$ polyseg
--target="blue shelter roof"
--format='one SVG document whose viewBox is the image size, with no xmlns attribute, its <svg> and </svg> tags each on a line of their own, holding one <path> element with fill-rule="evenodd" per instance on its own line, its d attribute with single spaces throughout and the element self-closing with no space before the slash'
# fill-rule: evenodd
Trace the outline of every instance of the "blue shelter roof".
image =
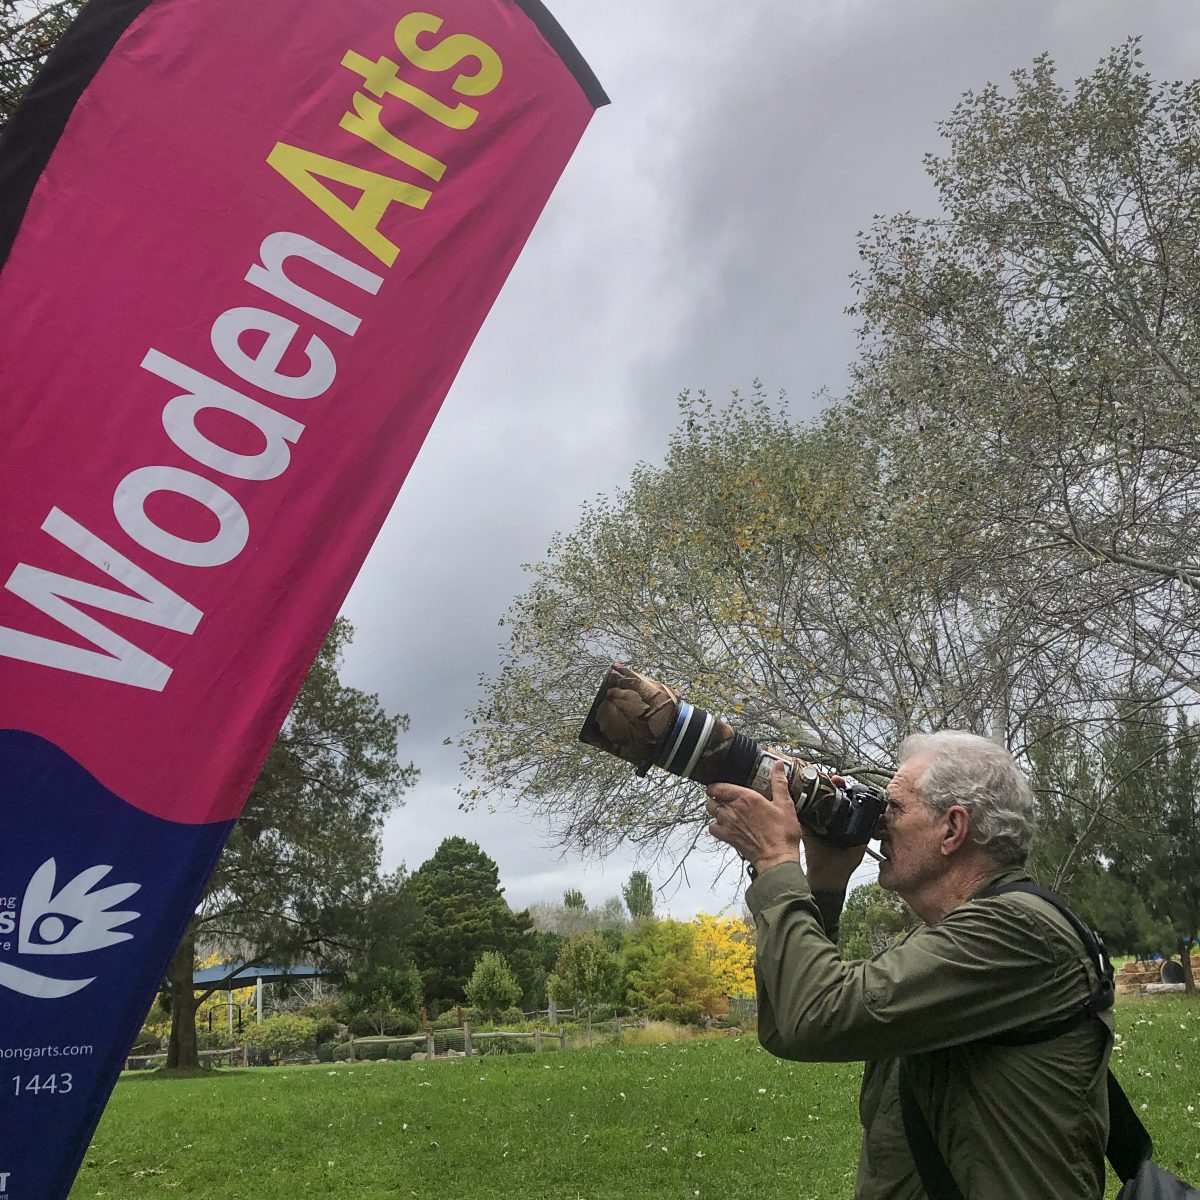
<svg viewBox="0 0 1200 1200">
<path fill-rule="evenodd" d="M 233 961 L 193 972 L 193 983 L 196 988 L 218 985 L 229 989 L 253 986 L 260 979 L 265 983 L 327 975 L 333 973 L 327 969 L 310 966 L 281 967 L 266 965 L 247 965 L 242 961 Z"/>
</svg>

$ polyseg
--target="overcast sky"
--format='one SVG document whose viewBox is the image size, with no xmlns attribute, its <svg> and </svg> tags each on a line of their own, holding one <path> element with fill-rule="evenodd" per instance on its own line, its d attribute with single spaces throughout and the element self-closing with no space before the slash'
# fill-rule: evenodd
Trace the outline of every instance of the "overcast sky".
<svg viewBox="0 0 1200 1200">
<path fill-rule="evenodd" d="M 1048 49 L 1066 82 L 1090 71 L 1111 46 L 1140 33 L 1147 66 L 1158 79 L 1200 75 L 1200 11 L 1191 0 L 802 0 L 787 5 L 761 0 L 548 0 L 613 100 L 595 117 L 477 341 L 344 608 L 358 630 L 342 678 L 412 717 L 400 753 L 421 767 L 421 781 L 385 829 L 385 864 L 417 867 L 447 835 L 466 835 L 497 861 L 508 901 L 516 908 L 578 886 L 593 905 L 614 894 L 636 865 L 663 884 L 673 863 L 636 862 L 632 854 L 586 863 L 556 847 L 518 812 L 462 814 L 457 808 L 458 752 L 441 744 L 459 732 L 478 693 L 477 676 L 494 671 L 502 633 L 496 622 L 527 583 L 520 564 L 541 558 L 554 531 L 574 528 L 582 501 L 622 486 L 636 462 L 660 460 L 683 387 L 724 395 L 758 376 L 773 390 L 785 388 L 798 416 L 816 411 L 815 392 L 841 387 L 855 348 L 848 277 L 855 267 L 855 234 L 878 213 L 933 210 L 921 155 L 939 147 L 935 126 L 964 91 L 997 81 Z M 697 857 L 659 899 L 659 909 L 681 917 L 741 903 L 732 873 L 714 884 L 714 862 Z"/>
</svg>

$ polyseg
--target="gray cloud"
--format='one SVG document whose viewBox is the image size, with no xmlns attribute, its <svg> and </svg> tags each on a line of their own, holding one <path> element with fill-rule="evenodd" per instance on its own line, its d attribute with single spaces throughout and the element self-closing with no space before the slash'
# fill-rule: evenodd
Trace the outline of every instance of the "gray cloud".
<svg viewBox="0 0 1200 1200">
<path fill-rule="evenodd" d="M 847 277 L 855 266 L 854 237 L 877 213 L 930 209 L 932 197 L 920 156 L 939 147 L 935 126 L 963 91 L 997 80 L 1049 49 L 1067 80 L 1089 71 L 1110 46 L 1141 32 L 1148 67 L 1160 78 L 1192 77 L 1200 48 L 1200 25 L 1191 7 L 1175 0 L 1011 0 L 1003 5 L 944 0 L 836 0 L 788 6 L 750 0 L 733 7 L 708 0 L 550 0 L 553 10 L 609 91 L 614 103 L 597 114 L 473 349 L 344 608 L 359 630 L 345 676 L 413 719 L 400 751 L 423 769 L 422 782 L 385 831 L 386 861 L 416 866 L 452 833 L 471 837 L 498 861 L 510 901 L 519 906 L 578 885 L 594 903 L 615 893 L 635 863 L 631 854 L 599 865 L 560 855 L 518 813 L 462 814 L 456 808 L 457 755 L 441 742 L 458 731 L 477 694 L 476 677 L 493 669 L 501 633 L 496 621 L 525 583 L 519 564 L 540 558 L 553 532 L 574 526 L 581 502 L 622 485 L 635 461 L 658 459 L 675 419 L 675 394 L 689 385 L 719 396 L 759 375 L 772 389 L 785 388 L 797 413 L 813 413 L 818 388 L 840 388 L 855 347 Z M 733 871 L 714 887 L 715 858 L 695 860 L 668 903 L 677 916 L 737 901 Z M 670 866 L 648 864 L 660 882 Z"/>
</svg>

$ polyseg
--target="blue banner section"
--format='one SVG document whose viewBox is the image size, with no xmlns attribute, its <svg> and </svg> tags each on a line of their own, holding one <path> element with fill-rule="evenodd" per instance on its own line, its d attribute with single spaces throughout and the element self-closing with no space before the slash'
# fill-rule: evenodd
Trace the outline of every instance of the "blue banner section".
<svg viewBox="0 0 1200 1200">
<path fill-rule="evenodd" d="M 0 810 L 4 815 L 0 846 L 0 1154 L 0 1200 L 58 1200 L 66 1196 L 100 1113 L 143 1019 L 232 823 L 184 826 L 153 817 L 123 802 L 56 746 L 30 733 L 0 730 Z"/>
</svg>

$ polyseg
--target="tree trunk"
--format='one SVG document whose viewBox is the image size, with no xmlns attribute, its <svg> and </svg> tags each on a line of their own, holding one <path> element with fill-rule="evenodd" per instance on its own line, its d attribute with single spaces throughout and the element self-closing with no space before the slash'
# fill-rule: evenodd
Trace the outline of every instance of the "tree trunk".
<svg viewBox="0 0 1200 1200">
<path fill-rule="evenodd" d="M 1195 981 L 1192 966 L 1191 954 L 1193 938 L 1182 938 L 1179 945 L 1180 960 L 1184 976 L 1185 995 L 1195 996 Z"/>
<path fill-rule="evenodd" d="M 199 1063 L 196 1024 L 196 1003 L 193 982 L 195 938 L 194 927 L 190 924 L 172 960 L 168 973 L 172 1004 L 171 1015 L 172 1019 L 167 1062 L 167 1069 L 199 1069 Z"/>
</svg>

